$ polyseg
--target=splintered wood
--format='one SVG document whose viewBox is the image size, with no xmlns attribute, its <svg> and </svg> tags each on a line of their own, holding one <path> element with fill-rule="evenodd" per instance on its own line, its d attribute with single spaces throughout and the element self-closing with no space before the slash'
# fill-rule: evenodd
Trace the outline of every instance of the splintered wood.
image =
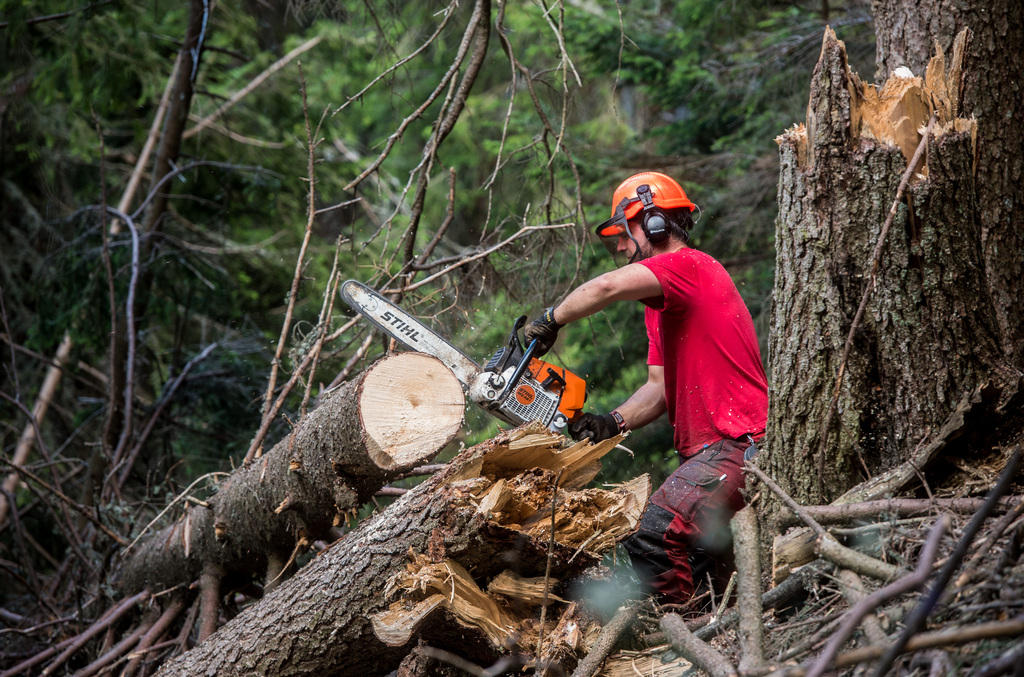
<svg viewBox="0 0 1024 677">
<path fill-rule="evenodd" d="M 935 43 L 935 54 L 929 62 L 923 77 L 917 76 L 905 67 L 897 68 L 882 85 L 865 83 L 844 63 L 845 81 L 849 96 L 850 140 L 867 139 L 899 147 L 908 162 L 920 142 L 922 132 L 932 114 L 936 114 L 935 137 L 951 132 L 970 132 L 972 142 L 976 142 L 977 120 L 958 117 L 962 90 L 963 62 L 969 33 L 965 30 L 956 37 L 948 63 L 939 43 Z M 814 122 L 808 118 L 807 124 L 797 124 L 776 140 L 786 139 L 796 144 L 804 166 L 808 161 L 808 126 Z M 822 51 L 832 42 L 840 42 L 831 28 L 826 28 Z M 919 167 L 917 173 L 922 176 L 928 176 L 927 157 Z"/>
<path fill-rule="evenodd" d="M 625 484 L 602 489 L 582 487 L 598 473 L 600 459 L 615 447 L 621 436 L 595 445 L 585 441 L 562 448 L 566 438 L 533 424 L 512 432 L 505 441 L 447 480 L 461 492 L 463 505 L 484 518 L 487 522 L 521 534 L 544 550 L 552 536 L 552 513 L 554 517 L 554 540 L 559 546 L 599 557 L 636 526 L 650 492 L 650 479 L 646 474 Z M 434 611 L 449 613 L 461 626 L 478 630 L 496 650 L 514 645 L 542 649 L 545 659 L 583 651 L 598 628 L 555 591 L 561 581 L 544 575 L 544 570 L 530 572 L 505 570 L 493 575 L 480 577 L 449 556 L 435 562 L 429 554 L 411 552 L 405 569 L 388 583 L 387 596 L 395 599 L 387 610 L 372 617 L 375 635 L 389 646 L 405 645 Z M 546 630 L 539 626 L 540 609 L 548 604 Z"/>
<path fill-rule="evenodd" d="M 684 658 L 676 656 L 666 657 L 666 653 L 672 649 L 666 644 L 641 651 L 623 650 L 608 658 L 600 675 L 605 677 L 674 677 L 684 674 L 694 666 Z"/>
</svg>

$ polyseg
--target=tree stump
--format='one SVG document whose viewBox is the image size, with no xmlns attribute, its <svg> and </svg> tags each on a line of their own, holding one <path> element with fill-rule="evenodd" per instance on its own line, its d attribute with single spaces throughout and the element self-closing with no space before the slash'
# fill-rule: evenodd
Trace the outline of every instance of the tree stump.
<svg viewBox="0 0 1024 677">
<path fill-rule="evenodd" d="M 781 157 L 776 238 L 777 254 L 769 364 L 772 403 L 768 420 L 769 448 L 785 452 L 769 455 L 769 474 L 783 481 L 783 488 L 800 502 L 826 503 L 860 481 L 862 473 L 877 474 L 906 461 L 913 449 L 948 418 L 960 400 L 989 378 L 1001 361 L 994 311 L 984 278 L 973 168 L 977 121 L 958 117 L 965 35 L 947 57 L 940 51 L 933 56 L 923 77 L 897 72 L 883 86 L 866 85 L 849 68 L 843 43 L 827 28 L 812 80 L 806 125 L 797 125 L 778 138 Z M 907 164 L 932 113 L 938 120 L 927 143 L 926 161 L 919 165 L 896 213 L 876 269 L 874 254 Z M 845 365 L 840 362 L 866 287 L 870 294 Z M 835 410 L 830 410 L 837 381 L 841 380 Z M 824 420 L 832 422 L 820 439 Z"/>
</svg>

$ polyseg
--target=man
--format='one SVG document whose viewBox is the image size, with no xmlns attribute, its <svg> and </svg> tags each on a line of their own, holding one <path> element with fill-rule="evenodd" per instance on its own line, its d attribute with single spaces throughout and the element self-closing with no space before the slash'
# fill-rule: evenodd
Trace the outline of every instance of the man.
<svg viewBox="0 0 1024 677">
<path fill-rule="evenodd" d="M 595 229 L 599 237 L 615 238 L 616 250 L 630 256 L 627 264 L 578 286 L 561 302 L 526 327 L 526 339 L 536 339 L 538 356 L 550 350 L 562 326 L 593 314 L 615 301 L 636 300 L 646 304 L 645 321 L 649 343 L 647 382 L 616 409 L 606 414 L 583 414 L 569 425 L 575 439 L 588 437 L 595 442 L 650 423 L 667 411 L 682 464 L 652 495 L 636 531 L 623 542 L 639 575 L 667 603 L 686 603 L 712 559 L 728 542 L 728 520 L 742 505 L 744 455 L 756 452 L 756 441 L 763 437 L 767 412 L 767 384 L 751 316 L 728 273 L 714 258 L 687 245 L 694 205 L 677 182 L 662 173 L 644 172 L 627 178 L 613 193 L 612 217 Z"/>
</svg>

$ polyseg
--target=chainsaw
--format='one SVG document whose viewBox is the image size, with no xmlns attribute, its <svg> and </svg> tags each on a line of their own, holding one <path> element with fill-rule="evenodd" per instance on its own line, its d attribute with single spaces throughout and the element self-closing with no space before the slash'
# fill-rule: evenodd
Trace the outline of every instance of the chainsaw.
<svg viewBox="0 0 1024 677">
<path fill-rule="evenodd" d="M 570 371 L 533 357 L 536 339 L 524 347 L 518 336 L 527 318 L 520 316 L 514 323 L 505 345 L 498 349 L 482 367 L 418 320 L 365 285 L 355 280 L 348 280 L 341 285 L 340 295 L 353 309 L 385 333 L 412 350 L 428 354 L 440 360 L 450 369 L 466 390 L 468 397 L 494 416 L 513 425 L 539 420 L 552 431 L 564 433 L 568 422 L 580 414 L 586 398 L 586 382 Z"/>
</svg>

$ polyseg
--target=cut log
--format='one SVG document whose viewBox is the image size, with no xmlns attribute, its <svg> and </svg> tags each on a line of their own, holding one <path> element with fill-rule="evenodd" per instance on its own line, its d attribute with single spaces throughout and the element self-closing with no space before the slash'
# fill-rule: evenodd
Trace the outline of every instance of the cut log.
<svg viewBox="0 0 1024 677">
<path fill-rule="evenodd" d="M 286 561 L 299 542 L 330 538 L 327 531 L 376 492 L 388 479 L 432 459 L 460 431 L 464 410 L 464 394 L 454 375 L 436 357 L 408 352 L 389 355 L 373 364 L 358 377 L 326 395 L 319 406 L 300 421 L 292 433 L 262 457 L 233 472 L 204 505 L 191 506 L 174 523 L 146 537 L 127 552 L 119 583 L 122 589 L 133 591 L 147 587 L 158 590 L 197 579 L 207 563 L 219 566 L 227 576 L 263 577 L 269 562 Z"/>
<path fill-rule="evenodd" d="M 499 587 L 509 580 L 508 570 L 521 578 L 537 578 L 550 566 L 550 579 L 569 582 L 599 561 L 601 550 L 635 527 L 650 488 L 647 476 L 608 490 L 572 488 L 567 482 L 554 489 L 559 474 L 576 482 L 594 473 L 597 463 L 621 438 L 592 445 L 585 441 L 562 449 L 564 439 L 533 423 L 460 453 L 444 471 L 426 480 L 314 559 L 290 579 L 232 619 L 207 641 L 164 666 L 160 675 L 324 674 L 329 675 L 383 674 L 397 668 L 417 637 L 485 666 L 515 643 L 528 652 L 537 647 L 540 604 L 532 605 L 525 595 L 512 605 L 505 596 L 484 592 L 495 579 Z M 551 592 L 543 656 L 554 655 L 572 641 L 572 652 L 585 651 L 587 633 L 573 613 L 554 597 L 566 597 L 562 584 Z M 594 530 L 584 530 L 568 513 L 569 509 L 592 515 Z M 555 519 L 555 542 L 548 550 L 553 498 Z M 500 485 L 500 500 L 491 490 Z M 530 607 L 527 616 L 516 605 Z"/>
</svg>

